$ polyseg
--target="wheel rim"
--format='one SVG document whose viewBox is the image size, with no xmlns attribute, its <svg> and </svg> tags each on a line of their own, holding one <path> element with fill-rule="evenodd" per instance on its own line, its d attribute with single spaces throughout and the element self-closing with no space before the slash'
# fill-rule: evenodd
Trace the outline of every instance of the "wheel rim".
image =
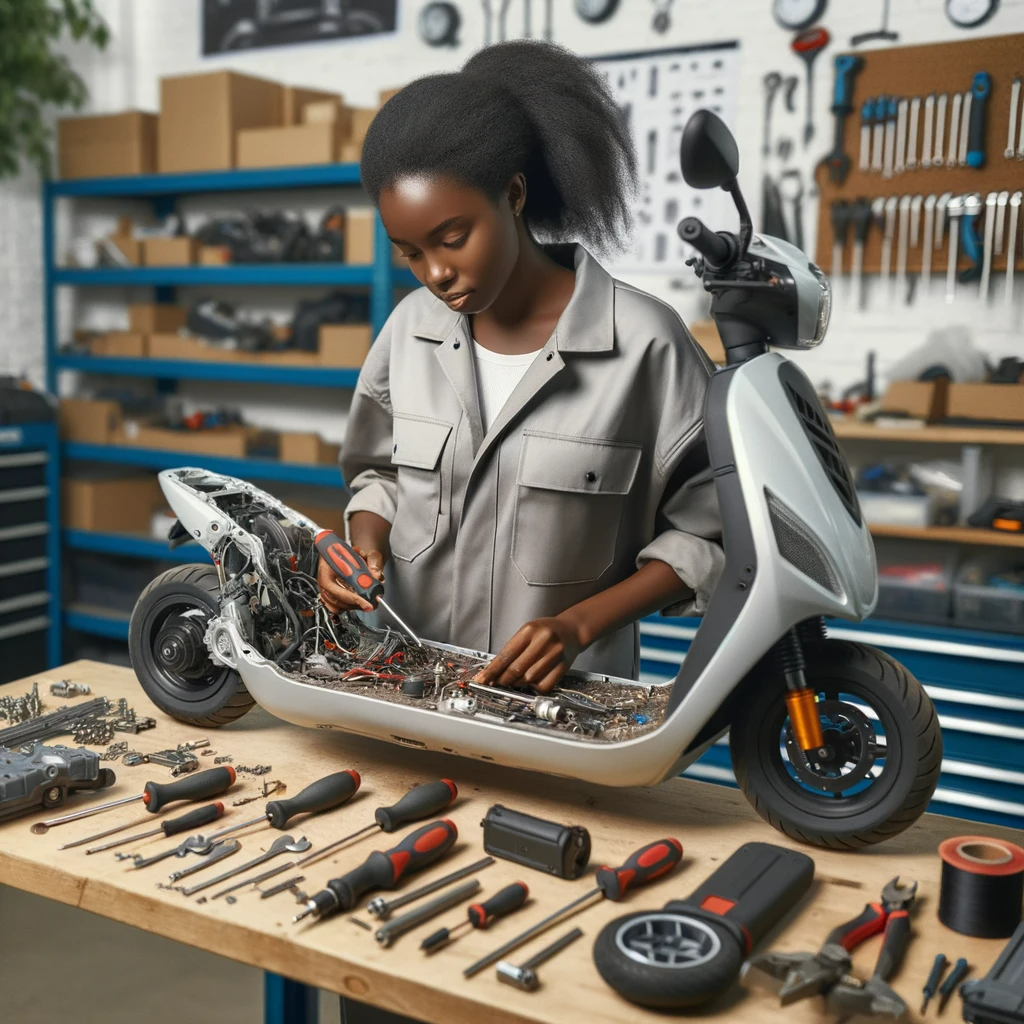
<svg viewBox="0 0 1024 1024">
<path fill-rule="evenodd" d="M 615 944 L 620 953 L 644 966 L 674 969 L 688 969 L 702 966 L 716 957 L 721 949 L 721 940 L 714 930 L 699 919 L 661 912 L 635 915 L 623 922 L 615 932 Z"/>
<path fill-rule="evenodd" d="M 805 754 L 795 742 L 784 703 L 781 699 L 773 706 L 764 729 L 760 734 L 760 756 L 772 766 L 767 776 L 789 803 L 807 812 L 827 818 L 845 818 L 875 806 L 888 794 L 896 783 L 902 752 L 898 729 L 890 710 L 850 679 L 841 684 L 821 684 L 817 692 L 819 716 L 825 745 L 819 751 Z"/>
<path fill-rule="evenodd" d="M 174 589 L 159 598 L 149 607 L 141 625 L 143 640 L 149 659 L 150 674 L 161 688 L 179 700 L 198 701 L 206 698 L 210 690 L 222 685 L 232 670 L 213 664 L 205 644 L 205 635 L 210 617 L 216 610 L 197 597 Z"/>
</svg>

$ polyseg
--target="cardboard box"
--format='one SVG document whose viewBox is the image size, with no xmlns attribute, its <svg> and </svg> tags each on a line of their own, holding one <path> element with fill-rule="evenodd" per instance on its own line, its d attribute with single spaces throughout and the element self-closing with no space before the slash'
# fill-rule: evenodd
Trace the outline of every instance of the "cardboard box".
<svg viewBox="0 0 1024 1024">
<path fill-rule="evenodd" d="M 162 173 L 204 170 L 227 170 L 236 166 L 237 138 L 239 132 L 247 129 L 278 126 L 283 122 L 284 88 L 278 83 L 228 70 L 208 73 L 160 79 L 161 109 L 159 123 L 158 167 Z"/>
<path fill-rule="evenodd" d="M 935 422 L 945 417 L 946 413 L 948 393 L 948 381 L 944 379 L 933 381 L 892 381 L 880 402 L 879 411 L 884 414 L 905 416 L 930 422 Z"/>
<path fill-rule="evenodd" d="M 715 365 L 725 365 L 726 355 L 716 326 L 713 320 L 697 321 L 687 325 L 691 334 Z"/>
<path fill-rule="evenodd" d="M 340 97 L 334 99 L 308 103 L 303 107 L 301 124 L 335 124 L 339 142 L 348 138 L 351 130 L 351 109 L 345 106 Z"/>
<path fill-rule="evenodd" d="M 371 123 L 378 112 L 378 108 L 348 108 L 350 115 L 349 131 L 345 139 L 346 142 L 362 144 Z"/>
<path fill-rule="evenodd" d="M 161 500 L 161 491 L 155 474 L 125 477 L 99 478 L 66 478 L 62 480 L 62 522 L 65 528 L 114 533 L 149 533 L 153 512 Z"/>
<path fill-rule="evenodd" d="M 133 266 L 141 266 L 143 257 L 141 241 L 135 238 L 133 234 L 133 227 L 131 219 L 127 217 L 120 217 L 115 232 L 108 237 L 108 241 L 122 254 L 127 262 Z"/>
<path fill-rule="evenodd" d="M 91 355 L 105 357 L 136 358 L 144 358 L 147 354 L 147 336 L 141 333 L 129 332 L 109 332 L 95 336 L 90 340 L 89 347 Z"/>
<path fill-rule="evenodd" d="M 280 500 L 290 508 L 307 517 L 318 525 L 326 529 L 332 529 L 340 535 L 344 537 L 344 507 L 346 503 L 339 490 L 339 499 L 337 504 L 324 504 L 324 499 L 320 496 L 304 492 L 288 493 L 279 493 Z"/>
<path fill-rule="evenodd" d="M 157 171 L 157 115 L 138 111 L 129 111 L 120 114 L 65 118 L 58 121 L 59 177 L 64 179 L 151 174 Z"/>
<path fill-rule="evenodd" d="M 173 332 L 184 326 L 187 319 L 188 311 L 186 307 L 169 303 L 142 303 L 129 305 L 129 328 L 132 332 L 149 335 L 158 332 Z"/>
<path fill-rule="evenodd" d="M 369 352 L 372 337 L 370 325 L 348 324 L 322 324 L 319 329 L 319 360 L 325 366 L 360 368 Z"/>
<path fill-rule="evenodd" d="M 338 161 L 344 163 L 358 163 L 361 161 L 362 149 L 362 143 L 351 143 L 345 142 L 340 145 L 338 152 Z"/>
<path fill-rule="evenodd" d="M 240 363 L 250 365 L 305 366 L 312 368 L 323 365 L 318 353 L 287 350 L 277 352 L 249 353 L 208 344 L 198 338 L 176 334 L 155 334 L 150 337 L 148 351 L 152 359 L 178 359 L 183 360 Z"/>
<path fill-rule="evenodd" d="M 1024 384 L 1002 384 L 980 383 L 966 384 L 954 383 L 949 386 L 947 418 L 1024 424 Z"/>
<path fill-rule="evenodd" d="M 337 160 L 338 147 L 337 124 L 327 123 L 294 125 L 286 127 L 265 128 L 240 131 L 238 137 L 238 168 L 276 167 L 331 163 Z"/>
<path fill-rule="evenodd" d="M 347 208 L 346 215 L 344 242 L 344 263 L 359 265 L 372 264 L 374 257 L 375 211 L 371 208 Z"/>
<path fill-rule="evenodd" d="M 307 123 L 303 113 L 310 104 L 331 103 L 340 107 L 344 107 L 344 97 L 337 93 L 294 86 L 285 86 L 282 90 L 282 116 L 279 124 L 286 126 Z"/>
<path fill-rule="evenodd" d="M 316 433 L 282 432 L 280 436 L 280 457 L 282 462 L 308 464 L 337 464 L 341 446 L 326 442 Z"/>
<path fill-rule="evenodd" d="M 217 266 L 230 265 L 232 261 L 232 254 L 230 248 L 226 246 L 218 246 L 200 245 L 198 249 L 198 264 L 206 266 Z"/>
<path fill-rule="evenodd" d="M 202 430 L 173 430 L 169 428 L 137 423 L 125 437 L 127 443 L 143 448 L 175 451 L 184 453 L 213 455 L 227 457 L 245 457 L 253 449 L 264 443 L 266 435 L 255 428 L 244 426 L 228 426 Z"/>
<path fill-rule="evenodd" d="M 404 86 L 400 86 L 380 91 L 379 94 L 379 106 L 383 106 L 390 99 L 404 88 Z"/>
<path fill-rule="evenodd" d="M 197 254 L 198 245 L 195 239 L 187 236 L 155 236 L 142 239 L 143 259 L 145 266 L 183 266 L 195 263 Z"/>
<path fill-rule="evenodd" d="M 59 427 L 62 440 L 73 442 L 92 444 L 107 444 L 112 442 L 115 436 L 122 428 L 123 421 L 121 408 L 116 401 L 66 398 L 60 401 L 59 410 Z"/>
</svg>

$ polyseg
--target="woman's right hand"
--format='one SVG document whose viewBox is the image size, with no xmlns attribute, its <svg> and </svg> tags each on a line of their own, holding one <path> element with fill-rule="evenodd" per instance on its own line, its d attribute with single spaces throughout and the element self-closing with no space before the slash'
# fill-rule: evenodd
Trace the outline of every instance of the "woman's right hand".
<svg viewBox="0 0 1024 1024">
<path fill-rule="evenodd" d="M 322 603 L 331 613 L 338 614 L 352 610 L 373 611 L 374 607 L 348 587 L 322 557 L 318 565 L 317 577 Z M 383 570 L 384 558 L 379 550 L 366 551 L 354 546 L 355 551 L 363 558 L 375 578 L 383 583 Z"/>
</svg>

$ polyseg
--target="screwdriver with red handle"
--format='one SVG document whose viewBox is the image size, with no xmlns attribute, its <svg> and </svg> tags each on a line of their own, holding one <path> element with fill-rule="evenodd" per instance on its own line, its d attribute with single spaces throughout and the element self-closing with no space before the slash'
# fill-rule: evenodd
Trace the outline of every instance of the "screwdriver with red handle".
<svg viewBox="0 0 1024 1024">
<path fill-rule="evenodd" d="M 630 889 L 644 885 L 668 873 L 682 860 L 682 844 L 675 838 L 666 838 L 651 843 L 636 851 L 618 868 L 603 866 L 596 873 L 596 887 L 542 920 L 501 947 L 467 967 L 463 973 L 468 978 L 496 962 L 537 935 L 582 909 L 582 905 L 597 896 L 618 902 Z"/>
<path fill-rule="evenodd" d="M 308 901 L 304 910 L 293 918 L 293 924 L 311 915 L 318 920 L 338 912 L 350 910 L 366 893 L 374 890 L 395 888 L 403 877 L 429 866 L 445 855 L 457 841 L 458 833 L 455 825 L 449 818 L 432 822 L 407 835 L 397 846 L 387 851 L 375 851 L 359 866 L 340 877 L 327 882 L 326 887 Z"/>
<path fill-rule="evenodd" d="M 467 910 L 467 919 L 451 928 L 442 928 L 425 938 L 419 947 L 427 953 L 432 953 L 439 950 L 453 941 L 461 930 L 471 927 L 477 929 L 486 929 L 497 920 L 521 908 L 527 901 L 529 894 L 528 886 L 520 881 L 508 885 L 484 902 L 472 904 Z"/>
<path fill-rule="evenodd" d="M 380 605 L 419 646 L 423 646 L 422 641 L 385 601 L 383 584 L 375 577 L 365 561 L 354 549 L 331 530 L 320 530 L 315 536 L 315 545 L 321 556 L 346 585 L 372 606 Z"/>
</svg>

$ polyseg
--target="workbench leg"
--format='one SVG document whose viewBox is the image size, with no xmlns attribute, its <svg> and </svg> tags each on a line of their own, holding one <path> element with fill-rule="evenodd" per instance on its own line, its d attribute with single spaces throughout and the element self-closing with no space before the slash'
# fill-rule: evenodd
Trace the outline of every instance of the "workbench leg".
<svg viewBox="0 0 1024 1024">
<path fill-rule="evenodd" d="M 318 989 L 268 972 L 264 976 L 264 1024 L 318 1024 Z"/>
<path fill-rule="evenodd" d="M 410 1018 L 341 996 L 340 1001 L 340 1024 L 415 1024 L 415 1020 Z"/>
</svg>

